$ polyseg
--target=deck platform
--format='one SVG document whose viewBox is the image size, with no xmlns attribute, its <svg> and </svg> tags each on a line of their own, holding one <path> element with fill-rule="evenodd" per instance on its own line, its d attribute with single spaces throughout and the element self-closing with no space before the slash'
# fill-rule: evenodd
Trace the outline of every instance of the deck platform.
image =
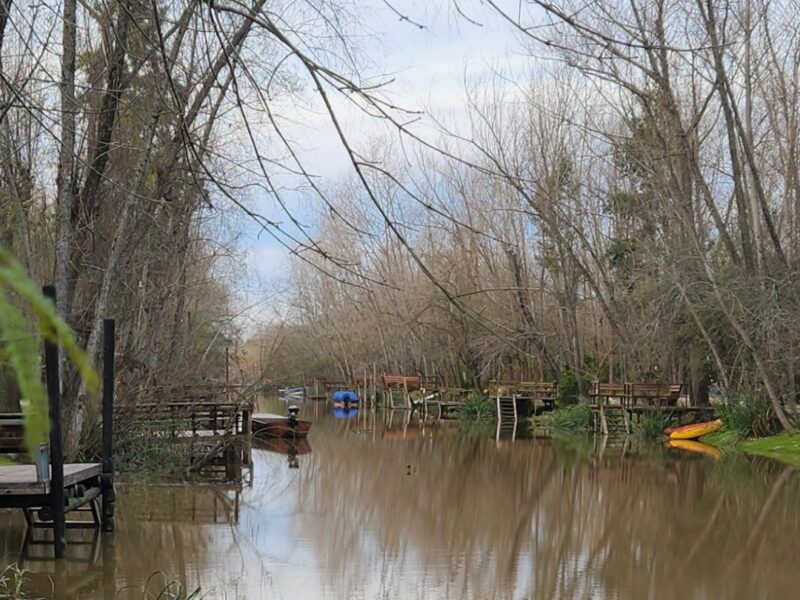
<svg viewBox="0 0 800 600">
<path fill-rule="evenodd" d="M 51 482 L 38 482 L 35 465 L 21 465 L 5 466 L 0 468 L 0 497 L 26 495 L 46 495 L 51 493 Z M 102 467 L 101 463 L 77 463 L 73 464 L 64 464 L 64 487 L 67 488 L 96 478 L 101 475 Z"/>
</svg>

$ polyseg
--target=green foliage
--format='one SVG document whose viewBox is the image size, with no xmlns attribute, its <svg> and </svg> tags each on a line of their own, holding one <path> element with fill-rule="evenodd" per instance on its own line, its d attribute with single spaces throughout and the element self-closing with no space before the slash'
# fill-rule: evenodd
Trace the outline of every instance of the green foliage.
<svg viewBox="0 0 800 600">
<path fill-rule="evenodd" d="M 154 426 L 134 421 L 131 421 L 126 428 L 115 433 L 115 467 L 119 472 L 131 474 L 146 474 L 152 477 L 175 475 L 187 475 L 192 469 L 193 456 L 190 439 L 175 438 L 172 434 L 171 427 L 181 428 L 179 423 L 161 426 Z"/>
<path fill-rule="evenodd" d="M 579 400 L 579 387 L 578 382 L 580 377 L 582 380 L 584 392 L 590 389 L 591 383 L 587 375 L 579 375 L 566 366 L 559 375 L 558 382 L 558 389 L 557 404 L 561 407 L 577 404 Z"/>
<path fill-rule="evenodd" d="M 668 415 L 658 411 L 644 412 L 635 424 L 635 431 L 643 440 L 650 441 L 655 441 L 665 437 L 664 430 L 672 425 L 673 419 Z"/>
<path fill-rule="evenodd" d="M 630 271 L 633 266 L 633 255 L 635 250 L 635 246 L 633 242 L 627 239 L 621 238 L 612 239 L 606 252 L 606 255 L 610 266 L 616 270 Z"/>
<path fill-rule="evenodd" d="M 592 411 L 587 401 L 582 401 L 578 404 L 566 405 L 556 409 L 549 416 L 550 425 L 555 429 L 561 431 L 576 431 L 587 430 L 591 427 L 592 421 Z"/>
<path fill-rule="evenodd" d="M 716 416 L 723 421 L 726 429 L 734 432 L 742 438 L 767 436 L 779 431 L 779 424 L 771 404 L 762 395 L 752 394 L 740 394 L 729 398 L 724 402 L 715 407 Z"/>
<path fill-rule="evenodd" d="M 200 598 L 201 591 L 199 587 L 190 592 L 179 582 L 174 580 L 170 580 L 166 574 L 162 572 L 156 572 L 149 577 L 145 586 L 142 592 L 142 600 L 196 600 Z"/>
<path fill-rule="evenodd" d="M 37 338 L 28 323 L 23 312 L 12 303 L 10 294 L 14 294 L 38 321 L 38 333 L 45 339 L 62 347 L 78 369 L 88 391 L 95 391 L 98 386 L 98 378 L 91 366 L 88 358 L 79 347 L 67 325 L 59 318 L 51 301 L 43 296 L 27 276 L 22 267 L 10 254 L 0 247 L 0 355 L 11 367 L 24 402 L 22 406 L 24 414 L 26 448 L 32 456 L 40 444 L 47 441 L 49 430 L 48 403 L 45 389 L 42 382 L 39 358 L 40 354 Z"/>
<path fill-rule="evenodd" d="M 487 397 L 481 394 L 474 393 L 469 395 L 465 401 L 458 408 L 458 417 L 463 420 L 482 421 L 488 421 L 494 419 L 495 415 L 495 406 Z"/>
<path fill-rule="evenodd" d="M 22 588 L 24 587 L 26 570 L 19 567 L 15 562 L 6 567 L 0 574 L 0 600 L 15 600 L 27 598 Z"/>
<path fill-rule="evenodd" d="M 739 433 L 733 430 L 723 427 L 722 429 L 702 437 L 700 441 L 714 446 L 720 449 L 729 450 L 733 449 L 742 439 Z"/>
</svg>

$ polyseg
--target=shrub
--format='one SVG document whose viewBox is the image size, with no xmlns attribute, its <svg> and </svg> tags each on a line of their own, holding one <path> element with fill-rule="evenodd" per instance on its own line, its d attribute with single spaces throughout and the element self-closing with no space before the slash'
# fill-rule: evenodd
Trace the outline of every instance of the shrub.
<svg viewBox="0 0 800 600">
<path fill-rule="evenodd" d="M 665 436 L 664 430 L 671 426 L 673 419 L 666 414 L 656 411 L 643 413 L 635 425 L 635 432 L 642 438 L 649 441 L 657 440 Z"/>
<path fill-rule="evenodd" d="M 588 403 L 584 400 L 579 403 L 560 407 L 553 411 L 549 417 L 550 423 L 554 429 L 564 431 L 572 431 L 587 430 L 591 427 L 592 421 L 592 411 Z"/>
<path fill-rule="evenodd" d="M 771 404 L 762 396 L 755 394 L 740 394 L 729 398 L 715 408 L 716 417 L 722 420 L 726 428 L 734 432 L 743 438 L 768 436 L 778 431 L 778 422 Z"/>
<path fill-rule="evenodd" d="M 495 405 L 486 396 L 479 394 L 470 394 L 464 402 L 458 408 L 458 417 L 463 420 L 486 421 L 493 419 L 495 416 Z"/>
<path fill-rule="evenodd" d="M 557 404 L 561 407 L 578 404 L 579 400 L 579 378 L 582 380 L 584 392 L 591 387 L 591 382 L 586 375 L 579 375 L 566 366 L 559 375 L 558 382 L 558 387 Z"/>
</svg>

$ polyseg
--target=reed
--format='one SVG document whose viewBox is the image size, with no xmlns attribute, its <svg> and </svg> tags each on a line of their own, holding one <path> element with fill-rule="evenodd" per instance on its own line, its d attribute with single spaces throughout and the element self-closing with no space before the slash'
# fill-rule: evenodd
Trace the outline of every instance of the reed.
<svg viewBox="0 0 800 600">
<path fill-rule="evenodd" d="M 19 600 L 24 599 L 33 600 L 34 597 L 26 595 L 23 589 L 26 580 L 25 575 L 28 571 L 19 567 L 16 563 L 12 563 L 0 572 L 0 600 Z"/>
<path fill-rule="evenodd" d="M 650 442 L 659 440 L 667 436 L 663 431 L 673 424 L 674 419 L 666 414 L 659 411 L 654 411 L 641 414 L 639 419 L 634 424 L 634 432 L 642 439 Z"/>
<path fill-rule="evenodd" d="M 563 431 L 580 431 L 587 430 L 591 427 L 592 419 L 592 411 L 587 401 L 583 400 L 576 404 L 563 406 L 553 411 L 550 415 L 542 416 L 542 420 L 546 419 L 548 425 L 556 430 Z"/>
<path fill-rule="evenodd" d="M 486 396 L 479 394 L 470 394 L 458 409 L 458 415 L 459 419 L 467 421 L 489 421 L 495 418 L 495 406 Z"/>
</svg>

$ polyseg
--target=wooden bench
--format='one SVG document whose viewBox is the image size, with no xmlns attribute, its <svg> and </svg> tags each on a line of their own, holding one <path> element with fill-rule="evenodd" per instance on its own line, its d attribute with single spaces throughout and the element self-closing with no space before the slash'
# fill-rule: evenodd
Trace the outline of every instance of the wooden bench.
<svg viewBox="0 0 800 600">
<path fill-rule="evenodd" d="M 519 384 L 517 391 L 517 396 L 523 398 L 541 402 L 546 409 L 553 409 L 558 393 L 558 386 L 556 382 L 526 382 L 524 381 Z"/>
<path fill-rule="evenodd" d="M 616 398 L 620 400 L 620 404 L 624 403 L 627 393 L 627 384 L 621 383 L 608 383 L 594 382 L 590 390 L 589 395 L 592 406 L 607 405 L 610 398 Z"/>
<path fill-rule="evenodd" d="M 647 406 L 675 406 L 683 388 L 683 384 L 675 383 L 664 384 L 656 383 L 627 383 L 626 400 L 629 407 L 635 407 L 641 400 Z"/>
<path fill-rule="evenodd" d="M 381 382 L 384 389 L 402 389 L 406 391 L 415 391 L 421 389 L 421 378 L 417 376 L 389 375 L 384 374 L 381 378 Z"/>
</svg>

